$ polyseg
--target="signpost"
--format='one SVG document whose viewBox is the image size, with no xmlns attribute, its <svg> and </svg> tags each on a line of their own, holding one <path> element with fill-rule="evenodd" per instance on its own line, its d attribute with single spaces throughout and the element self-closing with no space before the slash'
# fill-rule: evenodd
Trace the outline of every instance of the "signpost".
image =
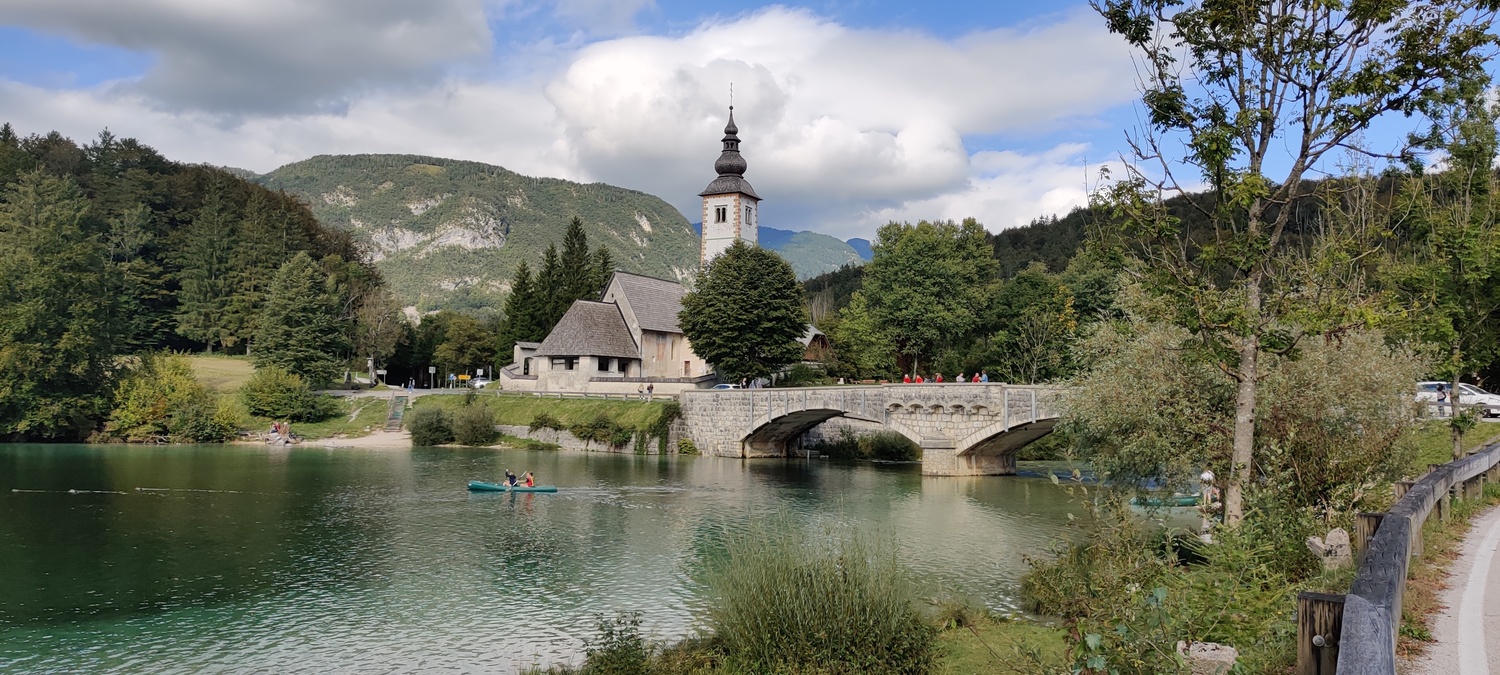
<svg viewBox="0 0 1500 675">
<path fill-rule="evenodd" d="M 434 387 L 435 376 L 436 370 L 437 370 L 435 366 L 429 366 L 427 370 L 429 374 L 429 389 Z"/>
</svg>

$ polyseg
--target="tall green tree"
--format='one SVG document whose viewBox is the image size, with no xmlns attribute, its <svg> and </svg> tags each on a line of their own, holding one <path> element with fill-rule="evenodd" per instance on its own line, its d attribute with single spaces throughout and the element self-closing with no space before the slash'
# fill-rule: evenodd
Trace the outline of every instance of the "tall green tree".
<svg viewBox="0 0 1500 675">
<path fill-rule="evenodd" d="M 11 439 L 80 440 L 107 414 L 110 380 L 121 332 L 119 302 L 120 285 L 99 233 L 91 231 L 87 221 L 88 203 L 75 181 L 34 171 L 22 174 L 0 200 L 0 251 L 0 339 L 0 437 Z"/>
<path fill-rule="evenodd" d="M 1395 211 L 1409 215 L 1405 229 L 1412 234 L 1411 259 L 1396 266 L 1398 282 L 1420 317 L 1417 334 L 1426 341 L 1440 346 L 1447 355 L 1439 370 L 1451 380 L 1450 401 L 1462 405 L 1460 378 L 1494 362 L 1500 354 L 1500 185 L 1493 164 L 1499 148 L 1496 126 L 1500 105 L 1489 101 L 1488 77 L 1467 84 L 1449 100 L 1437 102 L 1429 113 L 1436 119 L 1423 144 L 1447 154 L 1447 168 L 1436 174 L 1411 176 Z M 1451 416 L 1453 458 L 1463 457 L 1462 434 L 1472 422 L 1473 414 Z"/>
<path fill-rule="evenodd" d="M 331 280 L 320 265 L 305 252 L 299 252 L 279 268 L 271 284 L 258 323 L 256 338 L 258 349 L 253 356 L 257 367 L 274 365 L 301 376 L 315 386 L 330 384 L 338 380 L 347 362 L 341 356 L 349 346 L 345 323 L 341 319 L 339 298 Z"/>
<path fill-rule="evenodd" d="M 195 215 L 189 227 L 182 233 L 183 243 L 178 249 L 177 258 L 181 288 L 178 294 L 177 331 L 182 336 L 201 343 L 211 352 L 217 344 L 227 346 L 235 343 L 236 339 L 230 307 L 234 292 L 232 260 L 237 215 L 222 183 L 215 182 L 210 185 L 202 206 Z"/>
<path fill-rule="evenodd" d="M 699 278 L 697 287 L 683 297 L 679 323 L 694 352 L 712 364 L 721 377 L 730 380 L 765 378 L 801 358 L 803 351 L 801 341 L 808 324 L 802 301 L 802 290 L 790 265 L 774 252 L 738 241 L 712 261 Z"/>
<path fill-rule="evenodd" d="M 511 290 L 504 306 L 504 316 L 498 334 L 496 348 L 502 362 L 510 354 L 516 342 L 530 342 L 539 341 L 545 336 L 541 334 L 539 318 L 538 290 L 529 267 L 523 260 L 518 266 L 512 282 Z"/>
<path fill-rule="evenodd" d="M 257 330 L 256 321 L 274 276 L 289 254 L 285 246 L 285 214 L 279 211 L 270 192 L 252 192 L 247 203 L 230 258 L 229 284 L 233 291 L 226 310 L 229 315 L 227 322 L 239 336 L 248 340 Z"/>
<path fill-rule="evenodd" d="M 1352 147 L 1373 121 L 1390 112 L 1411 112 L 1449 83 L 1464 81 L 1483 68 L 1496 39 L 1490 32 L 1498 7 L 1488 0 L 1356 1 L 1293 0 L 1285 2 L 1182 0 L 1093 0 L 1110 31 L 1123 37 L 1138 53 L 1149 127 L 1130 141 L 1137 154 L 1128 175 L 1111 193 L 1126 247 L 1137 256 L 1136 273 L 1146 289 L 1176 307 L 1175 322 L 1189 330 L 1236 386 L 1231 462 L 1225 486 L 1225 521 L 1233 526 L 1244 518 L 1244 490 L 1255 464 L 1258 390 L 1263 379 L 1262 354 L 1292 351 L 1301 337 L 1350 323 L 1349 302 L 1332 302 L 1285 239 L 1305 174 L 1332 153 Z M 1207 221 L 1206 232 L 1188 233 L 1164 202 L 1165 197 L 1184 194 L 1201 180 L 1213 187 L 1208 199 L 1187 200 Z M 1184 164 L 1196 174 L 1178 179 Z"/>
<path fill-rule="evenodd" d="M 396 350 L 398 342 L 405 334 L 407 321 L 395 296 L 383 287 L 376 287 L 367 291 L 361 299 L 356 318 L 354 345 L 355 353 L 364 358 L 376 368 L 384 368 Z"/>
<path fill-rule="evenodd" d="M 542 266 L 536 277 L 537 298 L 539 323 L 546 328 L 544 332 L 549 332 L 561 318 L 571 304 L 571 299 L 566 299 L 566 280 L 555 245 L 550 245 L 543 251 Z"/>
<path fill-rule="evenodd" d="M 982 227 L 972 218 L 960 224 L 948 222 L 891 223 L 879 229 L 872 261 L 865 266 L 863 285 L 844 315 L 845 320 L 880 331 L 883 337 L 872 344 L 888 343 L 897 350 L 904 372 L 916 372 L 924 365 L 929 365 L 937 349 L 969 335 L 980 323 L 979 311 L 996 276 L 996 264 Z"/>
<path fill-rule="evenodd" d="M 559 262 L 564 283 L 562 296 L 565 302 L 563 313 L 577 299 L 597 299 L 598 292 L 597 267 L 592 261 L 588 242 L 581 219 L 575 216 L 570 222 L 565 234 Z"/>
<path fill-rule="evenodd" d="M 476 318 L 456 313 L 447 323 L 442 342 L 434 348 L 434 359 L 440 369 L 440 373 L 471 374 L 476 368 L 487 368 L 495 359 L 495 336 Z"/>
<path fill-rule="evenodd" d="M 603 293 L 605 286 L 615 271 L 615 262 L 613 256 L 607 248 L 601 245 L 597 247 L 594 251 L 591 263 L 594 270 L 594 280 L 592 286 L 592 296 L 588 299 L 596 299 Z"/>
</svg>

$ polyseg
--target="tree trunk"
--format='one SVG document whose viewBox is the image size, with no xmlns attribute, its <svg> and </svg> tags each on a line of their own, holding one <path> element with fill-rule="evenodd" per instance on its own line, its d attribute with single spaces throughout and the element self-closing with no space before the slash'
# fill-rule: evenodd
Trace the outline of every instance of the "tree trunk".
<svg viewBox="0 0 1500 675">
<path fill-rule="evenodd" d="M 1460 408 L 1460 397 L 1458 369 L 1461 362 L 1461 353 L 1459 344 L 1455 342 L 1450 347 L 1450 354 L 1455 373 L 1449 389 L 1450 423 L 1452 442 L 1452 456 L 1454 460 L 1461 459 L 1464 455 L 1462 432 L 1462 427 L 1459 420 Z"/>
<path fill-rule="evenodd" d="M 1229 476 L 1225 491 L 1224 516 L 1226 525 L 1237 526 L 1243 518 L 1244 509 L 1243 498 L 1244 485 L 1250 478 L 1255 438 L 1255 418 L 1258 390 L 1258 330 L 1252 329 L 1251 334 L 1243 337 L 1239 352 L 1240 358 L 1237 375 L 1239 379 L 1236 395 L 1236 409 Z M 1258 276 L 1253 276 L 1248 281 L 1246 296 L 1246 314 L 1253 323 L 1260 316 L 1261 302 Z"/>
</svg>

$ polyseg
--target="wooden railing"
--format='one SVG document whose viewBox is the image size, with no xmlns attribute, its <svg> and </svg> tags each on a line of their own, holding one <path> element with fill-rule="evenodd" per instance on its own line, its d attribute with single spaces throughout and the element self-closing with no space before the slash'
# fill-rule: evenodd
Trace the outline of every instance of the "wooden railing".
<svg viewBox="0 0 1500 675">
<path fill-rule="evenodd" d="M 1396 636 L 1401 622 L 1403 600 L 1411 558 L 1421 553 L 1421 529 L 1434 508 L 1446 519 L 1451 499 L 1482 497 L 1484 481 L 1500 478 L 1500 442 L 1462 459 L 1434 467 L 1426 476 L 1404 487 L 1406 491 L 1385 514 L 1361 514 L 1373 534 L 1358 552 L 1360 561 L 1351 590 L 1343 599 L 1342 620 L 1333 622 L 1327 634 L 1319 634 L 1316 628 L 1306 635 L 1303 628 L 1314 624 L 1299 620 L 1299 647 L 1306 643 L 1315 662 L 1311 664 L 1299 663 L 1299 673 L 1332 674 L 1319 664 L 1331 661 L 1323 650 L 1337 650 L 1337 674 L 1342 675 L 1396 675 Z"/>
</svg>

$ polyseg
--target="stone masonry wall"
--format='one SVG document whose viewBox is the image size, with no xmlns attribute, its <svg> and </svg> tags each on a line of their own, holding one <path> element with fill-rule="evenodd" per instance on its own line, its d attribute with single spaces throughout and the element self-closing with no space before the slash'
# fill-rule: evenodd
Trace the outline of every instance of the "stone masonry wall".
<svg viewBox="0 0 1500 675">
<path fill-rule="evenodd" d="M 561 449 L 594 452 L 611 452 L 625 454 L 632 454 L 636 452 L 634 440 L 620 448 L 613 448 L 605 444 L 587 443 L 566 430 L 540 429 L 533 431 L 526 426 L 508 425 L 495 425 L 498 432 L 510 436 L 558 445 Z M 678 442 L 682 436 L 682 425 L 674 423 L 668 434 L 666 447 L 668 454 L 676 454 Z M 654 439 L 648 439 L 644 446 L 645 454 L 659 454 L 658 442 Z"/>
</svg>

